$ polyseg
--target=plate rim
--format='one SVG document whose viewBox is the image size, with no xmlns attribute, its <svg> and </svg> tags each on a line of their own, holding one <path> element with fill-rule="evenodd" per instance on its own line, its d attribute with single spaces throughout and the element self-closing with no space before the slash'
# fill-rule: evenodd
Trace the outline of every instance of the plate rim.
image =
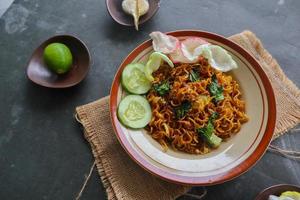
<svg viewBox="0 0 300 200">
<path fill-rule="evenodd" d="M 211 176 L 195 177 L 191 177 L 180 175 L 172 174 L 156 167 L 151 164 L 138 154 L 122 136 L 122 130 L 117 125 L 118 121 L 117 114 L 117 107 L 116 103 L 117 99 L 117 93 L 120 81 L 119 79 L 123 68 L 128 64 L 142 51 L 151 44 L 151 39 L 149 39 L 140 44 L 132 51 L 126 57 L 119 66 L 113 80 L 110 92 L 110 98 L 109 105 L 111 121 L 115 134 L 121 145 L 130 157 L 139 165 L 147 171 L 156 176 L 173 183 L 187 185 L 213 185 L 222 183 L 233 179 L 243 174 L 256 164 L 264 154 L 273 136 L 276 119 L 276 104 L 274 92 L 271 84 L 267 76 L 258 61 L 248 51 L 238 44 L 220 35 L 210 32 L 199 30 L 192 30 L 189 29 L 185 30 L 178 30 L 165 33 L 176 37 L 187 36 L 192 36 L 205 37 L 221 43 L 231 48 L 239 53 L 244 59 L 248 61 L 260 78 L 264 89 L 265 89 L 268 109 L 268 116 L 266 128 L 262 138 L 260 142 L 251 155 L 246 158 L 243 162 L 226 172 Z"/>
</svg>

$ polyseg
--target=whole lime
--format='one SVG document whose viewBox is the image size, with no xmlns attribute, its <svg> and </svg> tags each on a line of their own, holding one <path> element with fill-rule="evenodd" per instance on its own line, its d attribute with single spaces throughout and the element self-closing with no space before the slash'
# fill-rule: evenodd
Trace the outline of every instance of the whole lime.
<svg viewBox="0 0 300 200">
<path fill-rule="evenodd" d="M 67 72 L 71 69 L 73 60 L 72 55 L 70 50 L 65 44 L 59 43 L 50 43 L 44 50 L 44 55 L 43 53 L 44 60 L 48 67 L 48 68 L 52 70 L 58 74 L 63 74 Z"/>
</svg>

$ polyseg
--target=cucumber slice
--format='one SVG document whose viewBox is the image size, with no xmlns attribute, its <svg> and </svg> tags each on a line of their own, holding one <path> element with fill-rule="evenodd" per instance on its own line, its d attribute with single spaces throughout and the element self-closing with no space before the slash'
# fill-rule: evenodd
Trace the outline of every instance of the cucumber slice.
<svg viewBox="0 0 300 200">
<path fill-rule="evenodd" d="M 149 59 L 158 60 L 162 61 L 162 60 L 166 62 L 167 62 L 167 63 L 170 67 L 174 67 L 174 66 L 173 62 L 169 59 L 169 57 L 162 53 L 158 52 L 154 52 L 150 55 Z M 159 66 L 155 69 L 154 68 L 155 72 L 159 67 Z"/>
<path fill-rule="evenodd" d="M 155 60 L 149 59 L 146 65 L 145 70 L 145 74 L 146 78 L 150 81 L 154 81 L 154 76 L 153 78 L 152 73 L 158 69 L 161 63 L 161 60 Z"/>
<path fill-rule="evenodd" d="M 133 64 L 128 64 L 124 69 L 122 73 L 122 77 L 121 82 L 123 87 L 129 92 L 135 94 L 144 94 L 148 92 L 150 90 L 151 86 L 151 82 L 146 78 L 145 73 L 145 67 L 143 64 L 139 63 L 131 63 Z"/>
<path fill-rule="evenodd" d="M 128 95 L 121 101 L 118 107 L 118 116 L 121 123 L 126 126 L 132 128 L 142 128 L 146 126 L 150 121 L 152 116 L 152 113 L 150 105 L 146 98 L 143 97 L 138 95 Z"/>
<path fill-rule="evenodd" d="M 145 74 L 149 81 L 153 81 L 154 80 L 154 76 L 153 78 L 152 73 L 156 71 L 160 66 L 163 60 L 164 61 L 171 67 L 174 67 L 174 65 L 170 59 L 165 55 L 159 52 L 153 52 L 150 56 L 145 68 Z"/>
<path fill-rule="evenodd" d="M 142 128 L 146 126 L 150 121 L 152 117 L 152 113 L 150 105 L 146 98 L 143 97 L 139 95 L 129 95 L 120 101 L 118 108 L 118 117 L 121 123 L 126 126 L 132 128 Z"/>
</svg>

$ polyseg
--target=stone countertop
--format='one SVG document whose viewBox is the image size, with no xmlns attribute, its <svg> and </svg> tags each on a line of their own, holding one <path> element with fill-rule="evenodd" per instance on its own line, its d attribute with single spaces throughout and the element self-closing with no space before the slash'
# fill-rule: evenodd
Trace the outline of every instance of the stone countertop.
<svg viewBox="0 0 300 200">
<path fill-rule="evenodd" d="M 89 146 L 83 137 L 82 131 L 73 117 L 75 107 L 92 101 L 108 95 L 114 74 L 123 58 L 138 44 L 148 38 L 148 34 L 156 29 L 163 32 L 181 29 L 200 29 L 217 33 L 228 36 L 248 29 L 256 33 L 266 47 L 277 60 L 289 78 L 299 87 L 300 83 L 300 55 L 300 1 L 292 0 L 273 0 L 265 1 L 255 0 L 251 1 L 243 0 L 222 1 L 182 0 L 178 1 L 170 0 L 162 0 L 160 9 L 153 19 L 140 27 L 140 31 L 136 32 L 133 28 L 125 27 L 115 23 L 107 13 L 104 0 L 68 0 L 64 1 L 58 0 L 45 1 L 35 0 L 16 0 L 0 19 L 0 169 L 0 199 L 54 199 L 58 200 L 73 199 L 79 191 L 93 161 Z M 92 58 L 92 64 L 88 75 L 82 83 L 72 88 L 57 90 L 40 87 L 27 80 L 25 73 L 25 68 L 32 51 L 44 40 L 53 35 L 66 33 L 72 34 L 79 37 L 86 43 L 90 50 Z M 206 199 L 253 199 L 260 191 L 269 186 L 282 183 L 300 184 L 300 163 L 269 152 L 267 152 L 255 167 L 236 179 L 220 185 L 207 187 L 208 193 Z M 81 199 L 105 199 L 105 191 L 95 169 Z M 299 150 L 300 142 L 300 129 L 296 127 L 287 134 L 273 143 L 283 148 Z M 201 192 L 201 188 L 195 188 L 193 192 Z M 179 199 L 189 199 L 187 196 Z"/>
</svg>

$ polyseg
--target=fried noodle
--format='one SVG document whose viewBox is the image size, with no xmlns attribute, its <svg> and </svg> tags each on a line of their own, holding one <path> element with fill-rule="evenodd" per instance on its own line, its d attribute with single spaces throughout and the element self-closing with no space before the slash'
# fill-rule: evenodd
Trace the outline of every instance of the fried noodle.
<svg viewBox="0 0 300 200">
<path fill-rule="evenodd" d="M 208 62 L 205 58 L 201 57 L 198 63 L 194 64 L 177 64 L 173 69 L 165 64 L 161 65 L 159 69 L 153 74 L 154 78 L 153 84 L 161 83 L 166 80 L 169 81 L 171 88 L 167 94 L 161 96 L 152 88 L 146 96 L 152 108 L 152 119 L 146 128 L 151 136 L 160 143 L 165 151 L 170 146 L 174 149 L 193 154 L 205 154 L 209 152 L 213 149 L 201 136 L 197 133 L 196 129 L 205 127 L 207 124 L 212 113 L 216 112 L 220 115 L 214 122 L 214 134 L 225 140 L 233 134 L 239 133 L 242 124 L 248 121 L 248 117 L 245 113 L 245 103 L 241 98 L 241 92 L 239 88 L 239 84 L 234 80 L 232 76 L 216 70 L 210 66 Z M 219 84 L 223 87 L 224 100 L 218 102 L 214 101 L 214 96 L 211 95 L 208 88 L 212 81 L 212 75 L 215 75 Z M 186 101 L 191 102 L 191 108 L 181 119 L 177 119 L 173 109 L 177 107 Z M 189 75 L 192 70 L 199 72 L 200 80 L 194 82 L 189 79 Z"/>
</svg>

